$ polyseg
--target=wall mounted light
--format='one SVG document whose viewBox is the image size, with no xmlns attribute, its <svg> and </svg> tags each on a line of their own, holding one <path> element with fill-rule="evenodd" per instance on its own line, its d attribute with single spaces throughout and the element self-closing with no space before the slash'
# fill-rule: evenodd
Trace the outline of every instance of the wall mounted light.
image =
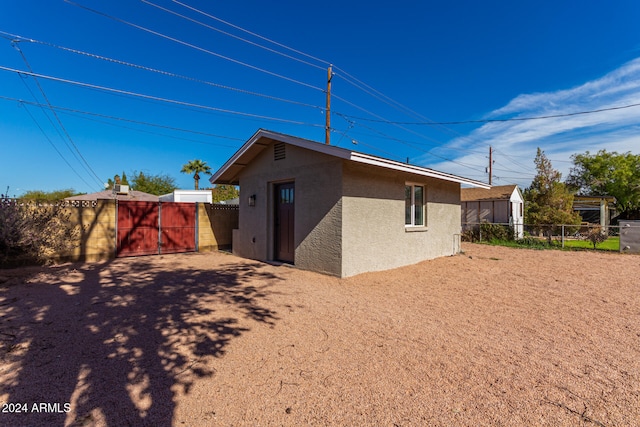
<svg viewBox="0 0 640 427">
<path fill-rule="evenodd" d="M 249 196 L 248 201 L 248 205 L 251 206 L 255 206 L 256 198 L 256 194 Z"/>
</svg>

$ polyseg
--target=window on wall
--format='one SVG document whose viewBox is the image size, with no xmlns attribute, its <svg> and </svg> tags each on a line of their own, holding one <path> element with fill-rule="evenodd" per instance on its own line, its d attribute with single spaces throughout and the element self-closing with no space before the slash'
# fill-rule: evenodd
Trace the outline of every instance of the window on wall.
<svg viewBox="0 0 640 427">
<path fill-rule="evenodd" d="M 425 226 L 425 189 L 423 185 L 407 184 L 405 186 L 405 226 Z"/>
</svg>

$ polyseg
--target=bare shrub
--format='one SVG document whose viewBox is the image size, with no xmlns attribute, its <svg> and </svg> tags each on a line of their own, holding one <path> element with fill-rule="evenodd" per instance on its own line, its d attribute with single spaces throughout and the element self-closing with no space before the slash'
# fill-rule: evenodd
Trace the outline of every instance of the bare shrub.
<svg viewBox="0 0 640 427">
<path fill-rule="evenodd" d="M 44 204 L 24 203 L 14 200 L 2 199 L 0 203 L 0 265 L 7 265 L 34 262 L 40 263 L 47 262 L 52 256 L 69 250 L 77 246 L 81 230 L 79 226 L 74 224 L 69 220 L 70 214 L 65 208 L 63 204 Z"/>
<path fill-rule="evenodd" d="M 606 232 L 600 227 L 593 227 L 588 230 L 585 239 L 588 240 L 593 244 L 593 248 L 596 249 L 596 245 L 603 242 L 607 240 L 608 236 Z"/>
<path fill-rule="evenodd" d="M 483 240 L 492 241 L 514 241 L 514 232 L 513 228 L 505 225 L 500 224 L 486 223 L 482 223 L 480 226 L 480 232 Z"/>
</svg>

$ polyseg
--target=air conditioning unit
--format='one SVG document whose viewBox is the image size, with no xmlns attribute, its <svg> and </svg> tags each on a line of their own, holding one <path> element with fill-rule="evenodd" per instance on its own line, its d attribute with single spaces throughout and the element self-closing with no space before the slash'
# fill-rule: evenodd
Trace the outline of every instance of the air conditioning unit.
<svg viewBox="0 0 640 427">
<path fill-rule="evenodd" d="M 116 194 L 122 194 L 126 195 L 129 194 L 129 187 L 128 185 L 116 184 L 114 186 L 114 190 Z"/>
</svg>

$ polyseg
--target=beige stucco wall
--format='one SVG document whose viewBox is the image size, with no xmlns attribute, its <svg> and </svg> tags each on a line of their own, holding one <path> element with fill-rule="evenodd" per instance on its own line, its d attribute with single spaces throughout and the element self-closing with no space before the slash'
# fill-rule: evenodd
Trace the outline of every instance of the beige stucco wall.
<svg viewBox="0 0 640 427">
<path fill-rule="evenodd" d="M 243 257 L 266 261 L 274 260 L 273 222 L 274 208 L 273 185 L 279 182 L 295 181 L 295 265 L 299 268 L 345 277 L 369 271 L 383 270 L 411 264 L 427 259 L 454 254 L 459 250 L 460 216 L 460 184 L 355 163 L 289 145 L 286 146 L 286 159 L 274 160 L 273 143 L 262 151 L 242 172 L 239 177 L 241 191 L 239 227 L 233 234 L 233 253 Z M 426 186 L 426 227 L 410 229 L 405 228 L 405 185 L 408 181 Z M 256 195 L 255 206 L 248 206 L 248 197 Z"/>
<path fill-rule="evenodd" d="M 368 271 L 378 271 L 413 264 L 423 260 L 455 254 L 459 249 L 460 217 L 460 186 L 456 183 L 385 170 L 368 166 L 345 163 L 344 170 L 344 184 L 342 234 L 343 238 L 343 260 L 341 276 L 345 277 Z M 405 186 L 407 182 L 424 185 L 426 193 L 426 227 L 410 228 L 405 227 Z"/>
<path fill-rule="evenodd" d="M 243 257 L 267 261 L 274 259 L 273 221 L 274 207 L 273 186 L 280 182 L 295 181 L 295 228 L 294 233 L 295 253 L 294 262 L 297 267 L 335 275 L 341 275 L 341 223 L 342 219 L 341 190 L 342 183 L 341 172 L 341 161 L 334 157 L 287 145 L 285 159 L 274 160 L 274 151 L 272 143 L 263 150 L 239 176 L 241 192 L 239 223 L 239 227 L 233 236 L 233 253 Z M 252 195 L 256 195 L 255 206 L 248 206 L 248 198 Z"/>
</svg>

